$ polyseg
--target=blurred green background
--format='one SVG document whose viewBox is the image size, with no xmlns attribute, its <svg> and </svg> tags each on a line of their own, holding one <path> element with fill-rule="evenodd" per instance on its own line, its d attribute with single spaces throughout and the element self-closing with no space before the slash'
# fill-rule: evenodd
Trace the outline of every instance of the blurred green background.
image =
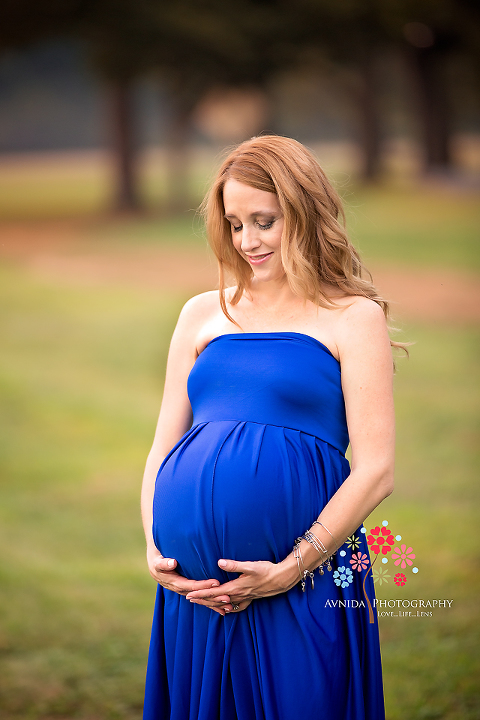
<svg viewBox="0 0 480 720">
<path fill-rule="evenodd" d="M 238 3 L 235 24 L 220 3 L 211 2 L 203 14 L 191 2 L 167 16 L 141 15 L 163 4 L 118 2 L 116 16 L 102 0 L 103 15 L 82 15 L 84 4 L 72 2 L 62 10 L 23 0 L 0 16 L 0 130 L 0 493 L 0 718 L 7 720 L 136 720 L 141 717 L 144 678 L 155 588 L 146 567 L 139 508 L 140 484 L 160 405 L 168 345 L 181 305 L 193 294 L 216 287 L 216 269 L 195 210 L 219 161 L 219 148 L 266 129 L 292 135 L 311 146 L 345 200 L 349 231 L 383 295 L 392 301 L 394 338 L 413 342 L 408 360 L 398 354 L 395 382 L 398 433 L 396 490 L 366 522 L 367 529 L 384 521 L 414 549 L 419 572 L 399 589 L 391 583 L 376 587 L 378 599 L 452 599 L 451 608 L 435 609 L 432 617 L 381 617 L 380 624 L 388 720 L 475 720 L 480 717 L 479 596 L 480 541 L 476 523 L 479 502 L 480 124 L 472 38 L 478 30 L 477 15 L 460 2 L 453 21 L 450 3 L 386 3 L 386 15 L 375 15 L 374 4 L 353 2 L 341 12 L 335 4 L 302 2 L 295 6 L 295 24 L 285 3 Z M 408 102 L 408 80 L 426 81 L 430 72 L 445 81 L 430 118 Z M 449 124 L 438 144 L 427 142 L 429 127 L 440 126 L 449 112 Z M 378 74 L 369 108 L 366 102 L 372 67 L 364 64 L 366 48 Z M 155 53 L 154 19 L 162 19 L 164 55 Z M 127 54 L 124 43 L 128 29 L 135 42 Z M 151 99 L 161 86 L 161 102 Z"/>
<path fill-rule="evenodd" d="M 139 718 L 154 588 L 146 569 L 139 511 L 140 481 L 159 409 L 168 343 L 181 305 L 191 294 L 214 286 L 214 264 L 209 262 L 204 239 L 192 213 L 179 219 L 129 218 L 122 220 L 93 216 L 69 221 L 4 222 L 3 229 L 11 238 L 1 266 L 1 451 L 2 491 L 0 532 L 1 552 L 0 700 L 2 718 Z M 388 718 L 477 718 L 480 710 L 478 642 L 479 540 L 476 525 L 478 502 L 478 320 L 462 294 L 464 284 L 478 280 L 478 252 L 475 240 L 479 222 L 479 198 L 472 194 L 454 194 L 418 187 L 407 190 L 384 186 L 372 189 L 348 186 L 350 226 L 361 248 L 381 277 L 387 267 L 408 284 L 413 273 L 418 308 L 397 306 L 398 338 L 413 341 L 410 360 L 398 358 L 395 382 L 398 430 L 396 490 L 372 516 L 374 525 L 385 519 L 415 549 L 419 571 L 402 589 L 388 584 L 377 589 L 378 597 L 454 599 L 451 609 L 435 610 L 433 618 L 381 618 L 381 626 Z M 430 296 L 433 269 L 453 301 L 459 292 L 461 301 L 453 317 Z M 24 197 L 26 215 L 37 205 L 35 194 Z M 478 312 L 478 292 L 470 298 Z M 430 284 L 422 288 L 422 273 Z"/>
</svg>

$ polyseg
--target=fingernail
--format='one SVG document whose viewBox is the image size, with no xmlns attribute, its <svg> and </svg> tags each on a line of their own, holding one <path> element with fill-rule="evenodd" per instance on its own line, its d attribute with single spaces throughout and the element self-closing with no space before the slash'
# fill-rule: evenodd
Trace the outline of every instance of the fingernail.
<svg viewBox="0 0 480 720">
<path fill-rule="evenodd" d="M 217 582 L 215 583 L 214 583 L 210 586 L 213 587 L 218 587 L 219 585 L 219 583 Z"/>
<path fill-rule="evenodd" d="M 228 601 L 222 600 L 221 602 L 225 604 L 227 604 Z"/>
<path fill-rule="evenodd" d="M 227 561 L 222 559 L 223 560 L 219 560 L 218 564 L 220 565 L 218 566 L 225 567 L 227 565 Z"/>
<path fill-rule="evenodd" d="M 167 561 L 167 565 L 171 567 L 173 566 L 175 561 L 173 559 L 170 559 Z"/>
<path fill-rule="evenodd" d="M 230 610 L 229 609 L 225 609 L 225 614 L 231 613 L 230 612 Z"/>
</svg>

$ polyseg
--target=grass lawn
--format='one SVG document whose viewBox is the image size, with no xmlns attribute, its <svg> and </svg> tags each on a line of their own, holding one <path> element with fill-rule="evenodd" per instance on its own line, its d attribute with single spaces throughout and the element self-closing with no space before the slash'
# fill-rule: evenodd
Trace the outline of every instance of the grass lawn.
<svg viewBox="0 0 480 720">
<path fill-rule="evenodd" d="M 409 264 L 427 268 L 448 266 L 480 271 L 480 205 L 478 193 L 462 194 L 436 190 L 431 188 L 410 186 L 401 188 L 390 185 L 381 187 L 359 188 L 353 191 L 342 193 L 347 204 L 347 221 L 352 239 L 359 249 L 366 262 L 396 263 Z"/>
<path fill-rule="evenodd" d="M 188 293 L 168 294 L 146 287 L 71 285 L 40 279 L 20 264 L 8 262 L 0 270 L 0 380 L 2 432 L 0 436 L 0 716 L 6 720 L 32 719 L 137 720 L 141 713 L 143 684 L 155 587 L 146 569 L 139 511 L 139 487 L 159 408 L 168 343 L 179 310 Z M 378 598 L 451 599 L 451 608 L 434 610 L 432 617 L 384 617 L 380 619 L 388 720 L 474 720 L 480 716 L 478 603 L 480 542 L 475 523 L 480 493 L 478 482 L 478 327 L 404 323 L 403 337 L 416 341 L 409 360 L 399 360 L 395 384 L 398 430 L 397 489 L 365 524 L 384 521 L 414 547 L 419 574 L 411 576 L 403 589 L 390 584 L 376 588 Z M 350 210 L 353 230 L 367 256 L 379 261 L 425 265 L 434 254 L 434 264 L 450 264 L 472 270 L 478 261 L 474 240 L 478 227 L 478 212 L 471 197 L 401 191 L 396 204 L 393 188 L 354 192 L 356 207 Z M 158 220 L 102 224 L 105 241 L 136 244 L 155 243 Z M 180 242 L 191 220 L 171 223 Z M 162 224 L 165 242 L 172 233 Z M 453 227 L 458 231 L 455 243 L 450 242 Z"/>
</svg>

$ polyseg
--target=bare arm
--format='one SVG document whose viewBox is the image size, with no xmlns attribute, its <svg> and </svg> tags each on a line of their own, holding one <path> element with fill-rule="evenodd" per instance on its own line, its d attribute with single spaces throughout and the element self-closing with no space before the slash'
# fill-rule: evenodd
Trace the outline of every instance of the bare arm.
<svg viewBox="0 0 480 720">
<path fill-rule="evenodd" d="M 147 552 L 155 549 L 152 534 L 152 510 L 155 480 L 157 473 L 162 461 L 191 425 L 192 413 L 187 393 L 187 381 L 188 375 L 195 361 L 196 354 L 194 341 L 195 335 L 192 329 L 194 313 L 190 312 L 191 307 L 188 302 L 182 310 L 172 337 L 168 355 L 163 397 L 153 443 L 146 464 L 142 487 L 141 500 L 142 519 L 147 543 Z"/>
<path fill-rule="evenodd" d="M 393 399 L 393 363 L 390 343 L 383 311 L 376 303 L 362 300 L 345 311 L 343 320 L 340 324 L 337 343 L 341 358 L 342 382 L 352 454 L 351 473 L 324 508 L 318 518 L 341 544 L 394 489 L 394 476 L 395 425 Z M 310 566 L 318 564 L 318 555 L 312 546 L 304 541 L 301 548 L 305 559 Z M 335 550 L 332 539 L 324 529 L 316 525 L 314 530 L 329 551 Z"/>
<path fill-rule="evenodd" d="M 381 308 L 371 301 L 359 297 L 351 307 L 343 311 L 338 327 L 336 339 L 342 367 L 342 382 L 352 454 L 351 473 L 323 509 L 318 519 L 328 528 L 340 545 L 393 490 L 394 454 L 393 362 L 385 319 Z M 222 568 L 230 572 L 243 573 L 239 578 L 223 585 L 217 590 L 188 594 L 191 599 L 212 597 L 221 592 L 229 593 L 232 602 L 238 603 L 258 597 L 264 597 L 286 591 L 299 581 L 298 566 L 292 553 L 281 562 L 277 564 L 267 562 L 243 563 L 230 560 Z M 301 549 L 305 567 L 311 570 L 320 564 L 319 553 L 308 543 L 302 540 Z M 335 550 L 332 538 L 322 527 L 315 525 L 314 532 L 323 542 L 330 554 Z"/>
<path fill-rule="evenodd" d="M 214 579 L 201 581 L 188 580 L 175 572 L 176 562 L 175 558 L 164 558 L 155 546 L 152 533 L 153 509 L 153 501 L 156 477 L 161 464 L 166 456 L 192 424 L 192 412 L 187 392 L 187 382 L 188 376 L 197 356 L 196 347 L 196 339 L 199 322 L 204 316 L 209 299 L 205 294 L 193 298 L 186 303 L 181 312 L 171 340 L 168 357 L 163 398 L 153 443 L 146 463 L 141 492 L 141 510 L 147 548 L 147 560 L 150 573 L 154 579 L 165 587 L 181 594 L 186 594 L 190 590 L 218 586 L 218 581 Z"/>
</svg>

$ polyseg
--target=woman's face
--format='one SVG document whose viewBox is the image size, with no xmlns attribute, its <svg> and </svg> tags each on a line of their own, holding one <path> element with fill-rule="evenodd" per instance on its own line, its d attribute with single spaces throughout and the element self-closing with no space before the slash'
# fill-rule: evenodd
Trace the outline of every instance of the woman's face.
<svg viewBox="0 0 480 720">
<path fill-rule="evenodd" d="M 223 191 L 223 200 L 225 211 L 225 216 L 231 225 L 232 241 L 236 250 L 252 267 L 255 277 L 262 281 L 278 279 L 284 276 L 285 272 L 281 260 L 281 240 L 284 223 L 283 215 L 276 194 L 256 189 L 250 186 L 230 178 L 225 184 Z"/>
</svg>

